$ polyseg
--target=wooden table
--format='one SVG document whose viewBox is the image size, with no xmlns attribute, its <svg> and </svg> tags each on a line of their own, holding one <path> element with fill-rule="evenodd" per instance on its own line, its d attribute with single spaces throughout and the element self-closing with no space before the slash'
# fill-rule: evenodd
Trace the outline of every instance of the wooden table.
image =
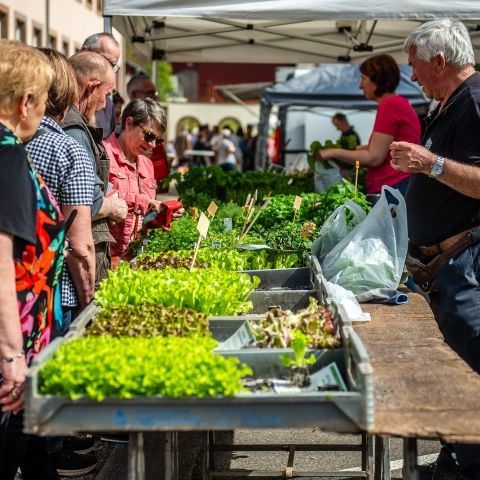
<svg viewBox="0 0 480 480">
<path fill-rule="evenodd" d="M 369 354 L 373 369 L 375 408 L 375 425 L 372 433 L 380 440 L 376 452 L 383 458 L 384 478 L 390 476 L 387 472 L 388 451 L 382 453 L 382 438 L 392 436 L 408 439 L 404 442 L 405 469 L 410 470 L 411 478 L 416 478 L 416 438 L 442 439 L 449 442 L 480 443 L 480 378 L 444 341 L 428 304 L 423 297 L 417 294 L 411 294 L 409 303 L 399 306 L 365 304 L 361 307 L 372 315 L 372 321 L 354 324 L 355 329 L 360 336 Z"/>
</svg>

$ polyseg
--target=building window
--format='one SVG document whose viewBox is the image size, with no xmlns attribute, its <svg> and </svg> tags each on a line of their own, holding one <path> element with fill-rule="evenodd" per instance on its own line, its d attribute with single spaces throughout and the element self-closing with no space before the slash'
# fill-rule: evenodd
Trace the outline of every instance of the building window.
<svg viewBox="0 0 480 480">
<path fill-rule="evenodd" d="M 62 53 L 67 57 L 69 57 L 70 51 L 69 41 L 67 39 L 63 39 L 62 44 Z"/>
<path fill-rule="evenodd" d="M 86 0 L 86 4 L 88 8 L 93 9 L 93 0 Z"/>
<path fill-rule="evenodd" d="M 102 15 L 103 13 L 103 4 L 102 0 L 97 0 L 97 11 L 99 15 Z"/>
<path fill-rule="evenodd" d="M 80 45 L 76 44 L 74 44 L 74 52 L 77 53 L 80 51 L 81 51 L 81 49 Z"/>
<path fill-rule="evenodd" d="M 26 42 L 26 24 L 24 20 L 17 18 L 15 20 L 15 40 L 18 41 L 22 42 Z"/>
<path fill-rule="evenodd" d="M 42 40 L 43 34 L 41 28 L 35 27 L 33 27 L 32 36 L 32 46 L 37 47 L 41 47 L 43 43 L 43 38 Z"/>
<path fill-rule="evenodd" d="M 53 49 L 57 49 L 57 38 L 55 34 L 50 32 L 49 37 L 48 47 Z"/>
<path fill-rule="evenodd" d="M 5 39 L 9 38 L 8 37 L 8 10 L 5 10 L 1 9 L 0 12 L 0 38 Z"/>
</svg>

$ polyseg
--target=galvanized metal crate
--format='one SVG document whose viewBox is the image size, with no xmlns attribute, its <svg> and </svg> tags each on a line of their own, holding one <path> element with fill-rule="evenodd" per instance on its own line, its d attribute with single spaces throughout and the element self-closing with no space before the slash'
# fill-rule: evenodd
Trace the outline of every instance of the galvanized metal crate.
<svg viewBox="0 0 480 480">
<path fill-rule="evenodd" d="M 52 396 L 41 396 L 38 391 L 38 372 L 62 343 L 73 339 L 60 338 L 51 343 L 35 361 L 28 374 L 25 391 L 25 432 L 43 435 L 68 435 L 84 432 L 107 431 L 117 432 L 140 431 L 225 430 L 240 428 L 263 428 L 318 427 L 331 431 L 352 433 L 369 429 L 373 423 L 373 391 L 370 363 L 358 337 L 352 329 L 345 329 L 344 334 L 344 369 L 350 392 L 318 392 L 291 394 L 269 393 L 244 393 L 231 398 L 135 398 L 126 400 L 111 398 L 99 402 L 85 398 L 76 400 Z M 273 353 L 267 351 L 254 353 L 245 352 L 240 355 L 241 360 L 251 364 L 257 372 L 263 372 L 269 364 L 267 357 Z M 342 355 L 341 350 L 324 355 Z M 228 357 L 239 352 L 225 352 Z M 320 357 L 324 351 L 317 351 Z"/>
<path fill-rule="evenodd" d="M 259 270 L 247 270 L 242 272 L 260 278 L 260 284 L 257 288 L 257 290 L 288 289 L 292 289 L 296 290 L 300 289 L 307 290 L 312 288 L 312 271 L 310 267 L 300 267 L 298 268 L 277 269 Z"/>
<path fill-rule="evenodd" d="M 56 340 L 38 356 L 28 374 L 25 392 L 25 432 L 43 435 L 68 435 L 83 432 L 108 431 L 119 432 L 204 430 L 229 430 L 239 428 L 271 428 L 318 427 L 329 431 L 354 433 L 371 429 L 374 421 L 372 371 L 368 356 L 359 337 L 347 322 L 339 315 L 337 320 L 342 338 L 342 348 L 334 350 L 320 350 L 313 352 L 317 358 L 316 367 L 320 367 L 330 361 L 336 361 L 350 391 L 306 392 L 294 394 L 266 393 L 244 393 L 231 398 L 135 398 L 127 400 L 111 398 L 100 402 L 88 399 L 69 400 L 61 397 L 43 396 L 38 393 L 38 372 L 62 343 L 84 334 L 86 327 L 98 311 L 98 307 L 92 304 L 73 322 L 69 333 L 65 338 Z M 314 296 L 322 300 L 321 281 L 314 265 L 312 277 L 314 288 L 295 290 L 291 289 L 255 291 L 252 295 L 254 309 L 252 314 L 230 317 L 210 317 L 210 328 L 214 337 L 219 341 L 224 341 L 230 336 L 247 320 L 257 321 L 271 305 L 294 310 L 307 306 L 309 296 Z M 291 350 L 269 349 L 246 349 L 220 352 L 225 356 L 235 356 L 251 366 L 256 375 L 273 375 L 282 371 L 277 356 Z M 282 280 L 275 283 L 272 276 L 264 285 L 292 285 Z M 306 278 L 304 269 L 286 269 L 298 271 L 293 274 L 294 278 Z M 287 274 L 284 278 L 292 278 Z"/>
</svg>

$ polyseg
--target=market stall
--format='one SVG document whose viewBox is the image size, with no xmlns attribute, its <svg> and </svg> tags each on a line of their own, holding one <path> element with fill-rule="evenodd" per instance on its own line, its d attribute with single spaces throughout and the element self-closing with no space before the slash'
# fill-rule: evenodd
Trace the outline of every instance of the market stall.
<svg viewBox="0 0 480 480">
<path fill-rule="evenodd" d="M 334 64 L 326 63 L 297 78 L 265 88 L 262 92 L 256 156 L 256 164 L 258 168 L 267 168 L 267 139 L 269 134 L 271 109 L 277 107 L 280 133 L 280 158 L 281 164 L 285 165 L 285 157 L 289 152 L 286 148 L 285 133 L 287 129 L 289 109 L 296 107 L 320 107 L 344 110 L 372 110 L 376 108 L 376 103 L 366 99 L 359 87 L 360 83 L 360 72 L 357 64 Z M 414 107 L 419 109 L 428 107 L 429 102 L 424 96 L 420 87 L 411 80 L 411 67 L 407 65 L 400 65 L 400 82 L 396 92 L 409 100 Z"/>
<path fill-rule="evenodd" d="M 166 478 L 177 478 L 176 431 L 210 431 L 241 428 L 275 428 L 315 426 L 329 431 L 359 433 L 368 431 L 373 425 L 373 394 L 368 356 L 353 330 L 349 318 L 325 304 L 325 295 L 310 265 L 304 266 L 306 244 L 291 245 L 289 250 L 250 243 L 260 239 L 261 226 L 276 222 L 290 225 L 292 217 L 299 219 L 298 227 L 303 227 L 310 216 L 321 219 L 314 202 L 328 195 L 306 194 L 301 208 L 292 204 L 293 196 L 287 196 L 283 221 L 278 217 L 280 196 L 271 198 L 273 209 L 258 201 L 256 191 L 245 208 L 230 203 L 217 209 L 208 208 L 212 231 L 191 259 L 200 223 L 188 215 L 174 223 L 170 232 L 152 231 L 141 246 L 145 252 L 129 264 L 122 264 L 103 282 L 96 296 L 97 305 L 90 305 L 74 323 L 65 339 L 56 339 L 36 360 L 28 378 L 25 424 L 26 431 L 43 435 L 65 435 L 96 431 L 131 432 L 129 464 L 132 479 L 144 479 L 143 432 L 168 432 Z M 298 363 L 306 356 L 312 361 L 310 381 L 301 386 L 290 384 L 288 367 L 283 364 L 282 356 L 293 357 L 291 326 L 294 314 L 308 332 Z M 337 445 L 336 450 L 362 452 L 362 476 L 371 476 L 371 439 L 364 434 L 361 445 Z M 200 379 L 188 374 L 206 366 L 184 364 L 176 370 L 169 369 L 188 359 L 211 363 Z M 353 193 L 346 188 L 343 193 L 330 194 L 330 203 L 323 216 Z M 268 323 L 282 325 L 283 330 L 267 335 Z M 291 445 L 291 469 L 296 448 L 305 451 L 309 446 Z M 193 345 L 188 337 L 191 333 L 202 336 L 193 338 L 197 352 L 187 356 Z M 240 384 L 238 374 L 248 369 L 251 377 Z M 224 215 L 229 215 L 231 230 L 225 231 Z M 258 222 L 256 233 L 246 234 L 254 225 L 253 217 Z M 293 405 L 300 406 L 296 415 L 291 414 Z M 325 447 L 315 445 L 311 450 L 318 451 Z M 243 240 L 243 250 L 238 247 L 239 238 Z M 187 269 L 196 260 L 196 269 Z M 205 479 L 216 473 L 207 471 Z M 290 265 L 294 268 L 270 268 Z M 267 313 L 276 305 L 275 313 Z M 57 362 L 68 367 L 59 368 Z M 165 369 L 157 370 L 165 362 Z"/>
</svg>

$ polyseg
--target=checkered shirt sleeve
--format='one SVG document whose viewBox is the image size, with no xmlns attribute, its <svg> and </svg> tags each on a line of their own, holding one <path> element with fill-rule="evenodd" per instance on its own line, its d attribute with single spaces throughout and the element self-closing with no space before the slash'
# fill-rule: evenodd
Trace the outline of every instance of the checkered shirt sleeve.
<svg viewBox="0 0 480 480">
<path fill-rule="evenodd" d="M 25 145 L 37 170 L 43 178 L 60 207 L 64 205 L 92 205 L 94 181 L 94 172 L 92 163 L 85 149 L 63 131 L 53 120 L 44 118 L 41 125 L 47 128 L 48 132 L 34 138 Z M 62 300 L 62 306 L 77 306 L 77 294 L 65 262 L 61 280 Z"/>
</svg>

